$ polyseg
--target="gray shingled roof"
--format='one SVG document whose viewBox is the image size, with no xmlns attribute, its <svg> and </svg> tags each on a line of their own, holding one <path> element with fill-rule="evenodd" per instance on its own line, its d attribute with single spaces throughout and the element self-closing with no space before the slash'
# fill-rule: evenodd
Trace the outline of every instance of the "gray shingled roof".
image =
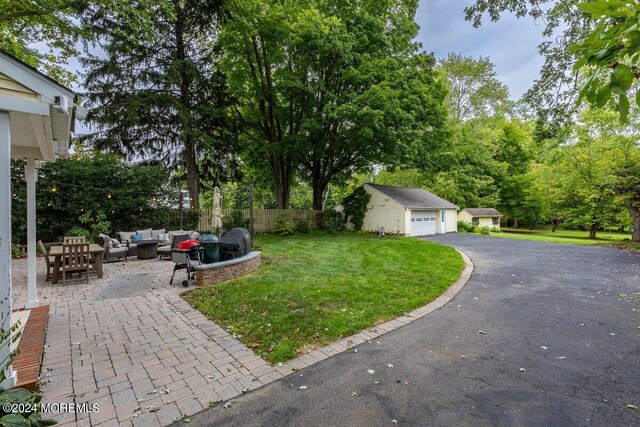
<svg viewBox="0 0 640 427">
<path fill-rule="evenodd" d="M 494 208 L 465 208 L 463 210 L 474 216 L 502 216 L 502 214 Z"/>
<path fill-rule="evenodd" d="M 452 203 L 441 198 L 421 188 L 406 188 L 372 184 L 366 184 L 381 192 L 402 205 L 407 208 L 420 208 L 443 209 L 457 209 L 458 207 Z"/>
</svg>

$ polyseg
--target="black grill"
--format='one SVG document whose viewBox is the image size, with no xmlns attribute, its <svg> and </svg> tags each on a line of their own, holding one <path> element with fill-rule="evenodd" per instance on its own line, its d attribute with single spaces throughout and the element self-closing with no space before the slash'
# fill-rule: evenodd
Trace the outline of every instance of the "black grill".
<svg viewBox="0 0 640 427">
<path fill-rule="evenodd" d="M 247 255 L 252 250 L 252 239 L 249 231 L 245 228 L 238 227 L 230 230 L 223 235 L 219 240 L 221 244 L 220 261 L 232 260 Z"/>
</svg>

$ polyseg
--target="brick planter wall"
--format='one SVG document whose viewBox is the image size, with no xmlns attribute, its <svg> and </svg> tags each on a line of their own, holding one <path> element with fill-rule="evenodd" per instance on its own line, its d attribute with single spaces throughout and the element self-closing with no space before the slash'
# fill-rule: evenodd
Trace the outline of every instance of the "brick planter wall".
<svg viewBox="0 0 640 427">
<path fill-rule="evenodd" d="M 196 266 L 196 286 L 215 284 L 246 274 L 258 268 L 261 261 L 259 252 L 254 251 L 241 258 L 212 264 L 207 264 Z"/>
</svg>

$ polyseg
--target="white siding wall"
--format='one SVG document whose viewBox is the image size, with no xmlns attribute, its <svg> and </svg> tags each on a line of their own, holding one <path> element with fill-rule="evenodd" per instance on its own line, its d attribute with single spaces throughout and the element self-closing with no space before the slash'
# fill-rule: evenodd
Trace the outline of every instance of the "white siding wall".
<svg viewBox="0 0 640 427">
<path fill-rule="evenodd" d="M 39 98 L 35 92 L 28 88 L 16 82 L 16 81 L 1 73 L 0 74 L 0 94 L 5 95 L 14 96 L 27 99 L 38 100 Z"/>
<path fill-rule="evenodd" d="M 479 226 L 483 227 L 484 226 L 491 228 L 492 227 L 499 227 L 499 223 L 496 225 L 493 224 L 492 219 L 493 218 L 487 217 L 480 217 L 479 220 Z"/>
<path fill-rule="evenodd" d="M 463 210 L 458 213 L 458 220 L 470 223 L 472 220 L 472 219 L 471 215 L 467 212 Z"/>
<path fill-rule="evenodd" d="M 401 230 L 401 234 L 410 235 L 411 233 L 411 210 L 409 209 L 405 209 L 404 214 L 404 222 L 405 220 L 404 227 L 404 232 L 403 234 Z"/>
<path fill-rule="evenodd" d="M 376 231 L 383 225 L 386 233 L 393 233 L 399 229 L 400 234 L 409 234 L 409 230 L 407 230 L 407 224 L 410 224 L 410 212 L 394 200 L 375 189 L 365 184 L 364 187 L 367 192 L 371 194 L 371 199 L 368 205 L 368 209 L 365 216 L 363 228 L 369 231 Z"/>
<path fill-rule="evenodd" d="M 457 227 L 458 215 L 456 209 L 447 209 L 446 212 L 446 232 L 457 232 Z"/>
<path fill-rule="evenodd" d="M 500 227 L 499 223 L 494 225 L 491 217 L 479 217 L 479 226 L 486 226 L 490 228 L 495 227 L 499 228 Z M 462 211 L 458 213 L 458 219 L 465 222 L 469 223 L 473 222 L 472 221 L 473 216 L 469 214 L 469 213 L 465 211 Z"/>
</svg>

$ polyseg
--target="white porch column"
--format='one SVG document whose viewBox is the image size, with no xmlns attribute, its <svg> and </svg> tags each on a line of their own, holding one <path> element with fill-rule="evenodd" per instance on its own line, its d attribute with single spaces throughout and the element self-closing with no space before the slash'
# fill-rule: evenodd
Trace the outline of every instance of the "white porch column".
<svg viewBox="0 0 640 427">
<path fill-rule="evenodd" d="M 10 147 L 11 141 L 10 134 L 9 113 L 5 111 L 0 111 L 0 325 L 6 334 L 10 331 L 11 325 L 11 227 L 11 180 Z M 4 366 L 10 357 L 10 340 L 8 339 L 0 344 L 0 368 Z M 4 389 L 15 386 L 16 376 L 10 365 L 5 372 L 6 379 L 0 385 Z"/>
<path fill-rule="evenodd" d="M 37 272 L 36 257 L 36 171 L 35 158 L 26 158 L 25 173 L 27 188 L 27 253 L 28 257 L 27 288 L 28 300 L 26 304 L 27 309 L 38 307 L 39 303 L 37 298 L 36 277 Z"/>
</svg>

